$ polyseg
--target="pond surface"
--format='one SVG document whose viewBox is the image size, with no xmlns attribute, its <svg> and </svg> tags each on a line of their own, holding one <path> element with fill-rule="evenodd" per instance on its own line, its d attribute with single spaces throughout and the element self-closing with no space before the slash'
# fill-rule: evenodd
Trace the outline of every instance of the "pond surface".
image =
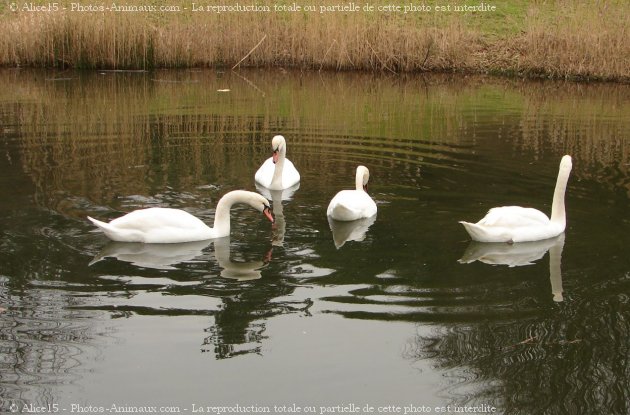
<svg viewBox="0 0 630 415">
<path fill-rule="evenodd" d="M 354 404 L 363 413 L 433 413 L 476 409 L 481 413 L 628 413 L 630 409 L 630 211 L 630 86 L 537 82 L 471 77 L 306 73 L 273 71 L 62 72 L 2 70 L 0 80 L 0 411 L 24 412 L 35 407 L 66 413 L 154 406 L 174 413 L 213 412 L 281 412 L 348 413 Z M 286 201 L 274 194 L 275 225 L 249 207 L 234 207 L 231 238 L 169 246 L 110 243 L 85 217 L 109 220 L 133 209 L 154 206 L 182 208 L 211 223 L 218 198 L 232 189 L 255 190 L 254 172 L 271 153 L 271 137 L 279 133 L 288 139 L 287 155 L 302 173 L 301 185 Z M 566 197 L 568 224 L 564 236 L 537 244 L 489 245 L 471 243 L 458 220 L 478 221 L 490 207 L 515 204 L 534 207 L 548 213 L 561 156 L 572 154 L 573 168 Z M 361 163 L 370 169 L 369 191 L 379 207 L 376 219 L 357 240 L 343 240 L 353 229 L 331 229 L 325 215 L 328 202 L 338 190 L 353 187 L 355 168 Z"/>
</svg>

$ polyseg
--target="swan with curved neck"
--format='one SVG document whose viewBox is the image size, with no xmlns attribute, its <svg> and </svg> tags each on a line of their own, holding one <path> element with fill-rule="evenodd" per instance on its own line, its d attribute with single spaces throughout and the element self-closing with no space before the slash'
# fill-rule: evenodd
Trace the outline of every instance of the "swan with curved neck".
<svg viewBox="0 0 630 415">
<path fill-rule="evenodd" d="M 330 202 L 327 211 L 327 216 L 339 221 L 351 221 L 364 218 L 368 218 L 377 214 L 377 206 L 367 192 L 367 187 L 369 179 L 369 171 L 367 167 L 363 166 L 358 166 L 356 171 L 355 182 L 355 190 L 343 190 L 337 193 Z"/>
<path fill-rule="evenodd" d="M 208 227 L 204 222 L 185 211 L 178 209 L 156 207 L 136 210 L 129 213 L 108 223 L 99 221 L 88 216 L 88 219 L 103 231 L 107 237 L 115 241 L 124 242 L 165 243 L 177 243 L 198 241 L 223 237 L 230 235 L 230 208 L 235 204 L 240 203 L 247 204 L 261 212 L 272 222 L 274 221 L 269 202 L 262 196 L 254 192 L 235 190 L 224 195 L 219 201 L 216 208 L 213 228 Z"/>
<path fill-rule="evenodd" d="M 506 242 L 510 243 L 536 241 L 554 237 L 562 233 L 566 229 L 565 193 L 572 166 L 572 161 L 570 155 L 565 155 L 561 161 L 553 198 L 551 214 L 551 219 L 540 211 L 532 208 L 525 208 L 517 206 L 509 206 L 490 209 L 487 215 L 477 223 L 472 223 L 460 221 L 473 240 L 481 242 Z"/>
<path fill-rule="evenodd" d="M 281 135 L 275 135 L 272 140 L 272 157 L 268 158 L 255 173 L 255 181 L 264 187 L 271 190 L 280 190 L 287 189 L 299 183 L 300 179 L 300 174 L 290 160 L 286 158 L 286 139 Z"/>
</svg>

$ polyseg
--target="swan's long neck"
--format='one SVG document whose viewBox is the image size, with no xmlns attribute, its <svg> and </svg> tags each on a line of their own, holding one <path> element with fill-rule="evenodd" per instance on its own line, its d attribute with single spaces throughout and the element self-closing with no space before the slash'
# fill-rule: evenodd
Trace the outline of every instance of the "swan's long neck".
<svg viewBox="0 0 630 415">
<path fill-rule="evenodd" d="M 244 191 L 233 191 L 226 194 L 220 199 L 216 207 L 213 230 L 215 231 L 215 237 L 217 238 L 227 236 L 230 234 L 230 210 L 233 205 L 244 200 Z"/>
<path fill-rule="evenodd" d="M 364 172 L 362 169 L 358 168 L 356 172 L 355 181 L 355 189 L 358 191 L 364 191 Z"/>
<path fill-rule="evenodd" d="M 271 182 L 272 186 L 276 184 L 281 184 L 282 180 L 283 171 L 286 155 L 286 150 L 285 146 L 281 146 L 278 150 L 278 158 L 276 164 L 275 162 L 275 167 L 273 177 Z"/>
<path fill-rule="evenodd" d="M 555 188 L 553 197 L 551 215 L 551 221 L 562 226 L 564 228 L 566 225 L 565 200 L 565 194 L 571 169 L 571 160 L 569 156 L 565 156 L 561 163 Z"/>
</svg>

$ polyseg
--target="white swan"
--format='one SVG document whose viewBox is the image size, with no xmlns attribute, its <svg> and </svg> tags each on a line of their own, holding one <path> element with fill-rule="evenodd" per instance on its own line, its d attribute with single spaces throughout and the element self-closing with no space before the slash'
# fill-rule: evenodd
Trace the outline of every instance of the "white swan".
<svg viewBox="0 0 630 415">
<path fill-rule="evenodd" d="M 572 166 L 572 161 L 570 155 L 565 155 L 561 161 L 552 203 L 551 219 L 538 210 L 531 208 L 525 208 L 517 206 L 509 206 L 490 209 L 486 216 L 475 224 L 464 221 L 460 221 L 473 240 L 481 242 L 506 242 L 510 243 L 534 241 L 555 237 L 564 231 L 566 226 L 566 218 L 564 198 L 568 180 Z"/>
<path fill-rule="evenodd" d="M 337 193 L 330 202 L 327 211 L 327 216 L 339 221 L 351 221 L 374 216 L 377 212 L 377 206 L 367 192 L 367 185 L 369 178 L 369 171 L 367 167 L 363 166 L 357 166 L 355 181 L 356 186 L 356 190 L 343 190 Z"/>
<path fill-rule="evenodd" d="M 209 227 L 199 219 L 183 210 L 167 208 L 151 208 L 136 210 L 129 213 L 108 223 L 101 222 L 88 216 L 88 219 L 101 229 L 107 237 L 115 241 L 124 242 L 167 243 L 177 243 L 198 241 L 228 236 L 230 232 L 230 207 L 237 203 L 244 203 L 263 213 L 270 221 L 274 221 L 269 202 L 262 196 L 254 192 L 236 190 L 225 194 L 219 201 L 216 208 L 213 228 Z"/>
<path fill-rule="evenodd" d="M 281 135 L 275 135 L 272 140 L 272 148 L 273 152 L 272 156 L 264 162 L 255 174 L 255 181 L 264 187 L 273 190 L 280 190 L 287 189 L 299 183 L 301 176 L 291 161 L 286 158 L 286 143 L 285 138 Z"/>
</svg>

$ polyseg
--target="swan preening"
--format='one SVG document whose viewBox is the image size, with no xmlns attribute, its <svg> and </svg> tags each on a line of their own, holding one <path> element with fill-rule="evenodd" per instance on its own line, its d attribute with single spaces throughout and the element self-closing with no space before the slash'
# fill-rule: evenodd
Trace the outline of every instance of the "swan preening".
<svg viewBox="0 0 630 415">
<path fill-rule="evenodd" d="M 510 243 L 536 241 L 554 237 L 564 232 L 566 225 L 565 203 L 564 199 L 568 180 L 572 166 L 572 161 L 570 155 L 565 155 L 561 161 L 553 198 L 551 214 L 551 219 L 540 211 L 532 208 L 525 208 L 517 206 L 509 206 L 490 209 L 487 215 L 477 223 L 472 223 L 460 221 L 473 240 L 481 242 L 506 242 Z"/>
<path fill-rule="evenodd" d="M 167 208 L 151 208 L 136 210 L 127 214 L 108 223 L 99 221 L 88 216 L 88 219 L 101 229 L 110 240 L 124 242 L 163 243 L 177 243 L 199 241 L 224 237 L 230 235 L 230 208 L 237 203 L 244 203 L 263 213 L 270 221 L 274 221 L 272 212 L 268 201 L 258 193 L 240 190 L 235 190 L 224 195 L 219 201 L 216 208 L 213 228 L 209 227 L 199 219 L 183 210 Z"/>
<path fill-rule="evenodd" d="M 272 190 L 281 190 L 291 188 L 300 182 L 300 174 L 290 160 L 286 158 L 286 143 L 285 138 L 281 135 L 275 135 L 272 140 L 272 157 L 268 158 L 255 173 L 255 181 L 265 188 Z"/>
<path fill-rule="evenodd" d="M 333 219 L 339 221 L 351 221 L 374 216 L 377 212 L 377 206 L 367 192 L 367 186 L 369 179 L 369 171 L 367 167 L 363 166 L 358 166 L 356 171 L 355 182 L 355 190 L 343 190 L 337 193 L 330 202 L 327 209 L 327 215 Z"/>
</svg>

